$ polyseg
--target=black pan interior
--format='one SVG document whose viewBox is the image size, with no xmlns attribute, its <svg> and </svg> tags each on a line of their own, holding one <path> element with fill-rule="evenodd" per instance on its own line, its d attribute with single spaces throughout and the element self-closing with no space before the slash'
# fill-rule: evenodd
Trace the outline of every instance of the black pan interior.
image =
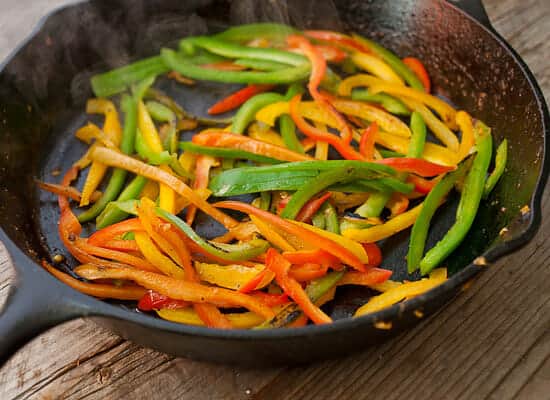
<svg viewBox="0 0 550 400">
<path fill-rule="evenodd" d="M 50 182 L 60 180 L 51 173 L 66 170 L 85 150 L 73 136 L 74 131 L 92 118 L 84 114 L 85 102 L 92 94 L 88 83 L 91 75 L 157 53 L 162 46 L 174 46 L 180 37 L 215 32 L 231 24 L 268 20 L 289 23 L 300 28 L 354 31 L 373 38 L 402 56 L 413 55 L 425 61 L 437 93 L 492 126 L 496 145 L 506 136 L 512 149 L 506 173 L 488 200 L 484 202 L 471 230 L 464 242 L 445 263 L 453 275 L 486 250 L 520 235 L 529 223 L 529 214 L 522 216 L 519 210 L 530 203 L 542 167 L 544 143 L 540 106 L 520 67 L 506 50 L 486 30 L 445 2 L 425 0 L 396 2 L 378 1 L 250 1 L 234 2 L 201 0 L 187 1 L 101 1 L 97 0 L 64 9 L 49 18 L 35 36 L 6 66 L 0 77 L 0 129 L 3 144 L 0 149 L 0 224 L 11 239 L 33 259 L 50 258 L 52 254 L 66 254 L 59 241 L 57 231 L 58 212 L 54 196 L 38 192 L 33 182 L 34 177 Z M 188 109 L 199 115 L 222 94 L 234 88 L 212 84 L 201 84 L 194 88 L 183 87 L 161 78 L 157 84 Z M 419 279 L 404 273 L 408 231 L 383 243 L 384 266 L 393 270 L 395 279 Z M 340 291 L 329 310 L 336 319 L 348 316 L 353 309 L 366 301 L 370 293 L 364 290 Z M 430 232 L 429 247 L 437 241 L 451 224 L 456 203 L 453 199 L 441 209 Z M 68 256 L 68 262 L 60 267 L 68 272 L 74 264 Z M 504 237 L 498 234 L 505 225 L 511 228 Z M 211 228 L 197 228 L 212 235 Z"/>
</svg>

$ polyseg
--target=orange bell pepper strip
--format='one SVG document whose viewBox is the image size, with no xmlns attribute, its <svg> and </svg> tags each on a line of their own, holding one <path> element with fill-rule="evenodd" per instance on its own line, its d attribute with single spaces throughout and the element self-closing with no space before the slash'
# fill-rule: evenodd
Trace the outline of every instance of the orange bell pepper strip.
<svg viewBox="0 0 550 400">
<path fill-rule="evenodd" d="M 296 217 L 296 220 L 302 222 L 306 222 L 306 223 L 310 222 L 312 218 L 315 214 L 327 200 L 331 197 L 331 193 L 328 192 L 318 197 L 310 200 L 302 207 L 302 208 Z"/>
<path fill-rule="evenodd" d="M 144 311 L 150 311 L 160 309 L 178 309 L 188 307 L 189 303 L 184 301 L 171 299 L 168 297 L 155 292 L 151 290 L 147 290 L 145 294 L 139 301 L 137 306 L 139 310 Z"/>
<path fill-rule="evenodd" d="M 340 113 L 336 110 L 327 97 L 321 94 L 318 88 L 326 74 L 327 66 L 326 61 L 320 51 L 315 47 L 311 43 L 307 38 L 297 35 L 289 35 L 287 39 L 288 44 L 292 46 L 297 47 L 302 50 L 304 54 L 309 60 L 312 66 L 312 70 L 308 84 L 308 89 L 312 97 L 319 105 L 327 110 L 338 122 L 340 127 L 342 140 L 347 143 L 350 143 L 352 136 L 352 132 L 350 127 Z"/>
<path fill-rule="evenodd" d="M 213 115 L 221 114 L 232 110 L 237 108 L 249 99 L 257 94 L 273 89 L 273 85 L 249 85 L 244 88 L 239 90 L 216 103 L 208 109 L 208 114 Z"/>
<path fill-rule="evenodd" d="M 415 187 L 414 191 L 421 194 L 428 194 L 433 188 L 437 183 L 439 179 L 437 178 L 430 180 L 419 177 L 415 175 L 410 174 L 407 178 L 407 183 L 412 183 Z"/>
<path fill-rule="evenodd" d="M 346 35 L 336 32 L 321 30 L 308 30 L 304 32 L 308 37 L 318 40 L 325 41 L 336 44 L 346 49 L 351 50 L 359 51 L 365 53 L 371 53 L 370 49 L 366 46 L 362 44 L 354 39 Z"/>
<path fill-rule="evenodd" d="M 401 193 L 394 193 L 387 203 L 387 207 L 391 212 L 391 216 L 392 218 L 405 212 L 409 205 L 409 198 Z"/>
<path fill-rule="evenodd" d="M 343 62 L 348 56 L 346 52 L 343 51 L 339 48 L 335 46 L 325 44 L 323 45 L 314 45 L 315 49 L 322 54 L 323 58 L 328 62 L 339 63 Z"/>
<path fill-rule="evenodd" d="M 364 130 L 361 136 L 361 139 L 359 145 L 359 149 L 360 153 L 364 156 L 367 161 L 371 161 L 374 160 L 375 146 L 375 142 L 376 136 L 378 132 L 378 125 L 376 122 L 372 122 L 369 127 Z"/>
<path fill-rule="evenodd" d="M 429 76 L 425 67 L 421 61 L 417 58 L 411 57 L 407 57 L 402 60 L 405 65 L 406 65 L 412 70 L 422 83 L 426 92 L 429 93 L 431 92 L 431 82 Z"/>
<path fill-rule="evenodd" d="M 196 162 L 195 175 L 195 179 L 193 183 L 193 190 L 203 189 L 207 189 L 209 184 L 209 179 L 210 169 L 214 166 L 218 164 L 217 160 L 211 156 L 205 155 L 198 155 Z M 195 205 L 190 205 L 187 211 L 186 220 L 187 224 L 192 225 L 196 214 L 197 209 Z"/>
<path fill-rule="evenodd" d="M 43 260 L 42 265 L 48 272 L 67 285 L 80 292 L 85 294 L 99 298 L 105 298 L 121 300 L 140 300 L 145 294 L 147 289 L 136 285 L 125 285 L 121 287 L 108 284 L 103 284 L 84 282 L 74 278 L 69 275 L 62 272 Z"/>
<path fill-rule="evenodd" d="M 298 128 L 303 134 L 316 141 L 321 141 L 326 142 L 335 148 L 342 157 L 349 160 L 364 160 L 363 156 L 341 138 L 310 125 L 301 115 L 299 109 L 299 104 L 301 100 L 301 95 L 296 95 L 290 102 L 290 113 L 291 117 Z"/>
<path fill-rule="evenodd" d="M 261 301 L 269 307 L 273 307 L 288 304 L 290 301 L 287 294 L 283 293 L 284 294 L 275 294 L 267 293 L 260 291 L 255 291 L 249 294 Z"/>
<path fill-rule="evenodd" d="M 36 183 L 41 189 L 49 192 L 55 194 L 66 196 L 72 200 L 79 202 L 81 201 L 81 192 L 77 189 L 71 186 L 63 186 L 55 184 L 40 181 L 36 181 Z M 90 197 L 90 202 L 94 202 L 98 200 L 102 195 L 102 193 L 98 191 L 94 191 Z"/>
<path fill-rule="evenodd" d="M 442 165 L 433 163 L 419 158 L 399 157 L 387 158 L 374 161 L 377 163 L 390 166 L 398 171 L 411 173 L 419 175 L 423 177 L 430 177 L 442 174 L 456 169 L 456 167 Z"/>
<path fill-rule="evenodd" d="M 142 225 L 138 218 L 132 218 L 114 224 L 97 231 L 92 234 L 87 240 L 89 244 L 96 246 L 103 246 L 107 242 L 116 238 L 128 232 L 144 231 L 144 229 Z"/>
<path fill-rule="evenodd" d="M 250 296 L 227 289 L 211 287 L 196 283 L 183 280 L 178 280 L 156 273 L 145 271 L 141 271 L 126 267 L 112 268 L 114 267 L 100 267 L 88 264 L 76 268 L 75 273 L 83 278 L 91 280 L 104 279 L 114 279 L 131 280 L 142 286 L 174 299 L 187 301 L 195 303 L 209 303 L 221 306 L 231 305 L 245 308 L 262 316 L 267 319 L 274 318 L 274 313 L 271 309 L 261 302 Z"/>
<path fill-rule="evenodd" d="M 244 293 L 248 293 L 253 291 L 257 289 L 260 284 L 268 275 L 270 271 L 266 268 L 261 271 L 255 276 L 252 278 L 245 284 L 238 289 L 239 292 Z"/>
<path fill-rule="evenodd" d="M 107 241 L 101 246 L 107 249 L 125 252 L 139 252 L 140 250 L 135 240 L 112 239 Z"/>
<path fill-rule="evenodd" d="M 361 260 L 356 255 L 346 248 L 334 241 L 296 224 L 248 204 L 235 201 L 225 201 L 214 204 L 214 207 L 230 209 L 253 215 L 276 227 L 293 235 L 300 237 L 305 242 L 316 248 L 321 248 L 330 253 L 346 264 L 360 271 L 365 271 L 365 266 Z"/>
<path fill-rule="evenodd" d="M 340 264 L 340 260 L 336 257 L 324 250 L 320 249 L 316 249 L 314 250 L 305 250 L 285 252 L 282 253 L 283 257 L 293 265 L 300 265 L 304 264 L 313 263 L 319 264 L 325 266 L 332 267 Z"/>
<path fill-rule="evenodd" d="M 305 264 L 294 266 L 292 266 L 289 272 L 289 276 L 299 282 L 306 282 L 325 276 L 328 270 L 328 266 L 324 266 L 319 264 L 313 263 L 305 263 Z"/>
<path fill-rule="evenodd" d="M 337 286 L 350 285 L 370 286 L 380 284 L 387 281 L 392 275 L 392 271 L 384 269 L 377 268 L 373 268 L 368 271 L 363 273 L 354 271 L 347 271 L 337 284 Z"/>
<path fill-rule="evenodd" d="M 302 310 L 314 323 L 319 324 L 331 323 L 332 319 L 319 308 L 312 303 L 305 291 L 299 283 L 289 275 L 291 264 L 274 249 L 270 248 L 267 252 L 266 261 L 266 267 L 275 273 L 275 279 L 284 292 L 298 304 Z"/>
<path fill-rule="evenodd" d="M 284 251 L 295 251 L 294 247 L 284 238 L 275 231 L 267 224 L 261 219 L 253 215 L 249 215 L 251 220 L 258 229 L 261 235 L 273 245 L 280 249 Z"/>
<path fill-rule="evenodd" d="M 147 164 L 133 158 L 103 147 L 97 147 L 90 155 L 92 159 L 96 159 L 109 165 L 115 167 L 125 169 L 138 175 L 141 175 L 149 179 L 157 181 L 170 188 L 180 195 L 186 198 L 204 212 L 219 222 L 228 229 L 235 227 L 240 223 L 214 207 L 194 191 L 182 181 L 173 175 L 156 167 Z"/>
<path fill-rule="evenodd" d="M 306 161 L 314 159 L 309 156 L 292 151 L 284 147 L 278 146 L 265 142 L 253 139 L 249 137 L 221 131 L 210 130 L 198 134 L 193 137 L 192 141 L 196 144 L 208 146 L 228 148 L 238 149 L 284 161 Z"/>
</svg>

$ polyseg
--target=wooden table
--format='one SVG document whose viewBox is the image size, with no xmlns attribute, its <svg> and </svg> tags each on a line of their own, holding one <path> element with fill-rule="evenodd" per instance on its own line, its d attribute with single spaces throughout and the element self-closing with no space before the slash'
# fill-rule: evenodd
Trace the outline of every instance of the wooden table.
<svg viewBox="0 0 550 400">
<path fill-rule="evenodd" d="M 35 398 L 42 399 L 73 398 L 102 399 L 109 398 L 216 399 L 379 398 L 384 399 L 411 398 L 456 399 L 486 398 L 499 399 L 519 398 L 530 399 L 550 399 L 550 239 L 550 194 L 547 190 L 543 202 L 543 223 L 539 232 L 529 245 L 492 266 L 463 294 L 447 308 L 410 331 L 385 344 L 345 359 L 317 364 L 308 367 L 255 370 L 207 364 L 173 357 L 140 347 L 117 337 L 88 321 L 76 320 L 53 329 L 31 342 L 6 364 L 0 373 L 0 399 Z M 484 0 L 495 28 L 518 50 L 537 77 L 546 97 L 550 99 L 550 0 Z M 28 34 L 40 16 L 69 0 L 1 0 L 0 27 L 0 58 L 4 58 L 24 36 Z M 4 296 L 11 274 L 10 263 L 3 248 L 0 252 L 0 296 Z"/>
</svg>

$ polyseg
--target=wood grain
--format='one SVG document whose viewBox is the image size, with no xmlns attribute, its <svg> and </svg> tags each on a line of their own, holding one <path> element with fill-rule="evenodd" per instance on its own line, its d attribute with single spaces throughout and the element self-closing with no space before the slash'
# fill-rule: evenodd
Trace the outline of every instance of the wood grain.
<svg viewBox="0 0 550 400">
<path fill-rule="evenodd" d="M 85 320 L 77 320 L 55 328 L 31 342 L 0 370 L 0 398 L 43 399 L 71 398 L 75 399 L 136 398 L 191 399 L 317 399 L 321 398 L 448 399 L 550 399 L 550 393 L 550 203 L 548 190 L 543 198 L 543 224 L 532 242 L 522 249 L 491 266 L 472 286 L 447 308 L 410 331 L 385 344 L 345 359 L 298 368 L 254 370 L 201 363 L 172 357 L 129 343 Z M 548 100 L 550 96 L 550 2 L 546 0 L 486 0 L 485 4 L 494 25 L 523 57 L 538 79 Z M 41 15 L 68 0 L 2 0 L 0 19 L 0 58 L 4 57 L 32 28 Z M 0 253 L 0 298 L 4 298 L 11 271 L 4 249 Z"/>
</svg>

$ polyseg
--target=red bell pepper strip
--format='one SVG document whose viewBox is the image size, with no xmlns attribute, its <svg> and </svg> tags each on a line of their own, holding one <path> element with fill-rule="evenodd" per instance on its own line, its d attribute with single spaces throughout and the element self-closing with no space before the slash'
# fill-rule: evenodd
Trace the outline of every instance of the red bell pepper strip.
<svg viewBox="0 0 550 400">
<path fill-rule="evenodd" d="M 151 290 L 148 290 L 145 294 L 139 301 L 137 306 L 139 310 L 144 311 L 149 311 L 168 308 L 169 309 L 173 309 L 184 308 L 190 305 L 190 303 L 182 300 L 175 300 Z"/>
<path fill-rule="evenodd" d="M 358 152 L 354 150 L 352 146 L 351 146 L 342 139 L 328 132 L 318 129 L 307 122 L 301 115 L 299 109 L 299 104 L 301 100 L 301 95 L 296 95 L 290 102 L 290 115 L 296 125 L 300 131 L 313 140 L 326 142 L 333 146 L 343 158 L 350 160 L 365 160 L 365 157 Z"/>
<path fill-rule="evenodd" d="M 256 289 L 256 287 L 260 284 L 266 275 L 268 271 L 267 268 L 260 272 L 254 277 L 239 289 L 238 291 L 242 293 L 247 293 L 251 292 Z"/>
<path fill-rule="evenodd" d="M 311 38 L 336 44 L 342 47 L 353 50 L 358 51 L 365 53 L 371 53 L 370 49 L 366 46 L 360 43 L 354 39 L 346 35 L 339 33 L 330 31 L 318 30 L 309 30 L 305 32 L 306 36 Z"/>
<path fill-rule="evenodd" d="M 273 85 L 248 85 L 247 87 L 243 88 L 223 99 L 218 102 L 208 109 L 208 114 L 213 115 L 221 114 L 232 110 L 237 108 L 249 99 L 255 95 L 269 90 L 273 88 Z"/>
<path fill-rule="evenodd" d="M 368 286 L 382 283 L 388 280 L 392 274 L 391 270 L 382 269 L 378 268 L 373 268 L 368 271 L 364 273 L 353 271 L 346 272 L 339 282 L 338 281 L 338 286 L 345 285 L 357 285 Z"/>
<path fill-rule="evenodd" d="M 404 64 L 408 66 L 412 70 L 422 83 L 426 92 L 430 94 L 431 88 L 431 82 L 428 74 L 426 69 L 423 64 L 419 59 L 412 57 L 407 57 L 402 60 Z"/>
<path fill-rule="evenodd" d="M 308 84 L 308 89 L 313 99 L 329 112 L 339 123 L 341 127 L 341 137 L 346 143 L 350 143 L 352 138 L 352 132 L 350 127 L 342 116 L 330 103 L 326 96 L 322 95 L 319 91 L 319 87 L 326 73 L 327 65 L 322 53 L 318 49 L 314 47 L 308 39 L 302 36 L 296 35 L 292 35 L 287 38 L 289 45 L 297 47 L 301 49 L 312 65 L 311 75 Z"/>
<path fill-rule="evenodd" d="M 410 174 L 407 178 L 407 183 L 412 183 L 415 187 L 414 191 L 423 194 L 428 194 L 433 188 L 437 183 L 440 179 L 435 179 L 429 180 Z"/>
<path fill-rule="evenodd" d="M 375 143 L 376 135 L 378 131 L 378 124 L 375 122 L 373 122 L 363 131 L 359 145 L 359 149 L 360 153 L 364 156 L 366 160 L 370 161 L 374 160 Z"/>
<path fill-rule="evenodd" d="M 211 167 L 215 165 L 216 161 L 213 157 L 206 155 L 199 155 L 196 160 L 195 175 L 195 179 L 193 183 L 193 189 L 195 190 L 208 188 L 210 171 Z M 188 225 L 192 225 L 197 211 L 197 207 L 193 204 L 189 205 L 187 210 L 186 221 Z"/>
<path fill-rule="evenodd" d="M 335 46 L 329 45 L 315 45 L 314 47 L 322 54 L 325 60 L 330 62 L 339 63 L 345 60 L 348 56 L 346 52 Z"/>
<path fill-rule="evenodd" d="M 299 282 L 306 282 L 325 276 L 329 267 L 314 263 L 306 263 L 301 265 L 296 266 L 292 266 L 289 272 L 289 276 Z"/>
<path fill-rule="evenodd" d="M 104 242 L 102 246 L 107 249 L 120 251 L 127 252 L 139 252 L 140 250 L 135 240 L 128 240 L 115 239 Z"/>
<path fill-rule="evenodd" d="M 297 221 L 309 223 L 315 214 L 327 200 L 331 197 L 331 193 L 327 192 L 321 196 L 314 199 L 308 201 L 302 208 L 298 214 L 296 218 Z"/>
<path fill-rule="evenodd" d="M 375 243 L 362 243 L 363 248 L 364 248 L 368 255 L 368 261 L 369 259 L 368 265 L 371 267 L 375 268 L 379 266 L 382 262 L 382 253 L 380 247 Z"/>
<path fill-rule="evenodd" d="M 416 174 L 423 177 L 431 177 L 457 169 L 455 166 L 446 166 L 429 162 L 425 160 L 417 158 L 401 157 L 394 158 L 387 158 L 374 161 L 380 164 L 387 165 L 394 168 L 396 171 L 405 172 Z"/>
<path fill-rule="evenodd" d="M 336 257 L 342 262 L 353 267 L 359 271 L 365 271 L 365 266 L 358 257 L 346 248 L 335 242 L 310 230 L 281 218 L 269 212 L 260 209 L 249 204 L 233 201 L 225 201 L 214 204 L 214 207 L 219 208 L 231 209 L 256 216 L 262 219 L 266 222 L 275 226 L 289 233 L 299 237 L 305 242 L 317 248 L 321 248 Z"/>
<path fill-rule="evenodd" d="M 409 198 L 401 193 L 394 193 L 388 202 L 387 205 L 391 212 L 391 218 L 401 214 L 407 210 L 409 205 Z"/>
<path fill-rule="evenodd" d="M 289 272 L 291 264 L 274 249 L 270 248 L 267 252 L 266 263 L 266 267 L 275 273 L 276 281 L 286 294 L 296 302 L 301 308 L 305 315 L 306 315 L 316 324 L 332 323 L 332 319 L 319 308 L 312 303 L 302 286 L 294 279 L 289 276 Z"/>
</svg>

